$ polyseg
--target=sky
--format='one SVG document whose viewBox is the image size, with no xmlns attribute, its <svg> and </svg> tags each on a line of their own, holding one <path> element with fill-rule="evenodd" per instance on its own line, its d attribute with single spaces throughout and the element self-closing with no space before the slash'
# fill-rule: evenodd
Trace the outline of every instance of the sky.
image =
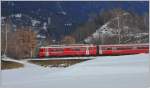
<svg viewBox="0 0 150 88">
<path fill-rule="evenodd" d="M 146 12 L 148 12 L 149 7 L 147 6 L 149 5 L 148 1 L 10 1 L 8 2 L 2 1 L 2 15 L 5 12 L 9 11 L 12 12 L 27 12 L 35 10 L 40 10 L 38 9 L 45 10 L 46 13 L 53 12 L 64 11 L 69 13 L 78 12 L 83 12 L 81 13 L 86 12 L 84 13 L 93 12 L 98 12 L 102 10 L 103 9 L 105 10 L 115 8 L 120 8 L 131 11 L 134 11 L 140 14 Z"/>
</svg>

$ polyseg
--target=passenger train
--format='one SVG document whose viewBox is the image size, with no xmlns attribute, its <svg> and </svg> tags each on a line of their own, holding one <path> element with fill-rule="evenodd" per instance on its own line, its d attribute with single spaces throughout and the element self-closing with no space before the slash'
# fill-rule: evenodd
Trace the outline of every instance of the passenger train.
<svg viewBox="0 0 150 88">
<path fill-rule="evenodd" d="M 40 58 L 49 57 L 55 57 L 72 56 L 90 56 L 107 55 L 116 55 L 131 54 L 148 53 L 149 53 L 149 44 L 126 44 L 110 45 L 94 45 L 90 44 L 92 45 L 86 44 L 73 44 L 69 45 L 52 45 L 45 47 L 40 47 L 38 55 Z"/>
</svg>

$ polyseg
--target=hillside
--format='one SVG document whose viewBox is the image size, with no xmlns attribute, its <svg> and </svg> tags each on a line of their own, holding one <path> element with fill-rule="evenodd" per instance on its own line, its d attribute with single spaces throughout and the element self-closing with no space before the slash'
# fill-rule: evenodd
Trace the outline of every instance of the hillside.
<svg viewBox="0 0 150 88">
<path fill-rule="evenodd" d="M 86 2 L 63 2 L 59 1 L 47 2 L 21 2 L 17 1 L 13 2 L 9 2 L 3 1 L 2 4 L 2 20 L 7 17 L 9 16 L 12 21 L 13 27 L 14 30 L 16 28 L 14 27 L 23 26 L 31 26 L 36 32 L 40 32 L 38 36 L 47 37 L 57 41 L 58 43 L 62 38 L 63 37 L 67 35 L 70 35 L 80 28 L 82 25 L 87 23 L 87 21 L 92 20 L 93 20 L 93 16 L 98 15 L 103 12 L 114 9 L 115 8 L 120 8 L 127 11 L 136 13 L 137 14 L 143 15 L 148 12 L 148 4 L 145 0 L 145 2 L 135 2 L 137 1 L 129 2 L 104 2 L 106 1 L 100 2 L 94 2 L 90 1 Z M 96 30 L 106 22 L 102 22 L 95 27 L 91 29 L 93 33 Z"/>
</svg>

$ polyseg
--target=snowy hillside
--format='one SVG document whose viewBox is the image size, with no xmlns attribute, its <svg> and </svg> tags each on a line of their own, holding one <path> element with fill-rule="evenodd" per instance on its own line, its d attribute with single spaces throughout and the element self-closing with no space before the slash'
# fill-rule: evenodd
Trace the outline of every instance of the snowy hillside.
<svg viewBox="0 0 150 88">
<path fill-rule="evenodd" d="M 57 70 L 52 69 L 48 68 L 39 67 L 35 65 L 28 64 L 23 68 L 16 69 L 12 70 L 3 70 L 2 73 L 2 88 L 113 88 L 148 88 L 149 84 L 149 77 L 148 79 L 149 73 L 149 69 L 148 65 L 149 59 L 149 54 L 139 54 L 137 55 L 116 56 L 110 56 L 98 57 L 95 59 L 91 60 L 78 64 L 74 65 L 70 67 Z"/>
<path fill-rule="evenodd" d="M 140 29 L 135 26 L 134 25 L 133 23 L 131 27 L 131 24 L 127 22 L 132 20 L 130 19 L 134 19 L 131 17 L 132 18 L 128 18 L 132 15 L 129 13 L 124 13 L 122 16 L 113 18 L 114 19 L 111 19 L 107 22 L 104 24 L 99 28 L 92 34 L 83 40 L 87 43 L 93 43 L 93 40 L 98 41 L 96 42 L 101 41 L 102 44 L 106 44 L 104 42 L 104 40 L 107 40 L 107 37 L 112 38 L 114 37 L 116 41 L 117 40 L 118 40 L 117 43 L 132 43 L 138 42 L 139 43 L 146 43 L 148 42 L 148 38 L 149 34 L 148 32 L 144 31 L 144 29 Z M 124 17 L 127 17 L 125 18 L 121 18 L 124 14 Z M 120 39 L 117 38 L 121 37 L 120 38 Z M 110 43 L 113 44 L 112 42 Z M 112 41 L 114 40 L 110 40 Z"/>
</svg>

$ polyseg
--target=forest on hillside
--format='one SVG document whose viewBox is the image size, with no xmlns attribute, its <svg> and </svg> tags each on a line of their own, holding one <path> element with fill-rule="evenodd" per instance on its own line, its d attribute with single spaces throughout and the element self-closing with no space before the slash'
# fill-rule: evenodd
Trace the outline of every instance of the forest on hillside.
<svg viewBox="0 0 150 88">
<path fill-rule="evenodd" d="M 102 44 L 102 39 L 100 38 L 96 38 L 93 36 L 91 35 L 97 31 L 99 31 L 98 37 L 99 36 L 104 35 L 103 38 L 103 40 L 108 40 L 103 43 L 104 44 L 118 44 L 118 36 L 116 35 L 120 34 L 120 36 L 124 38 L 120 39 L 123 41 L 120 43 L 138 43 L 136 42 L 142 43 L 146 42 L 148 43 L 149 24 L 149 13 L 145 13 L 144 15 L 138 15 L 137 13 L 131 12 L 118 8 L 115 9 L 101 12 L 98 15 L 92 14 L 88 21 L 82 25 L 77 28 L 71 35 L 72 36 L 78 41 L 75 42 L 84 42 L 86 43 L 84 40 L 88 37 L 93 37 L 92 40 L 93 41 L 87 42 L 90 43 Z M 142 35 L 140 36 L 141 33 L 145 33 L 146 34 L 142 36 Z M 131 41 L 123 42 L 129 39 L 131 39 Z M 130 34 L 134 35 L 132 36 L 126 36 Z M 139 41 L 140 38 L 143 38 L 143 40 Z M 135 37 L 140 37 L 138 38 L 133 38 Z"/>
</svg>

